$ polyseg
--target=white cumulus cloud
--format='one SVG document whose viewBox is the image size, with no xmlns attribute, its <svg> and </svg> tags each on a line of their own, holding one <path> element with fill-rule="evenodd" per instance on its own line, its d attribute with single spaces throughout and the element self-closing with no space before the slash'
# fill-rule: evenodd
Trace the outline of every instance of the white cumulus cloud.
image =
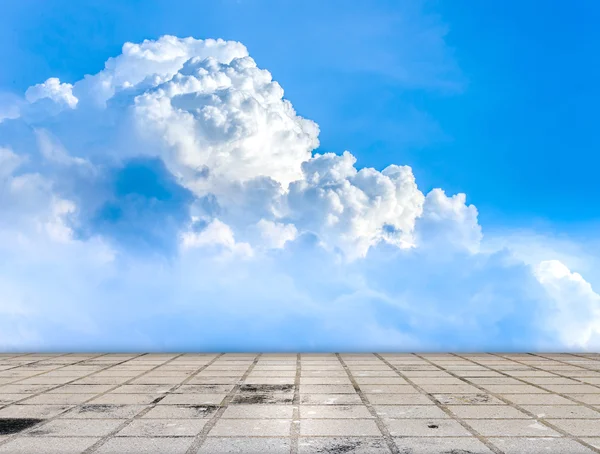
<svg viewBox="0 0 600 454">
<path fill-rule="evenodd" d="M 33 103 L 46 98 L 51 100 L 58 104 L 62 104 L 70 108 L 74 108 L 77 106 L 78 100 L 73 94 L 73 85 L 66 83 L 61 83 L 58 78 L 49 78 L 44 83 L 38 84 L 28 88 L 25 94 L 25 97 L 28 102 Z"/>
<path fill-rule="evenodd" d="M 558 261 L 529 262 L 511 249 L 511 240 L 487 244 L 476 207 L 467 203 L 466 194 L 446 194 L 441 188 L 422 193 L 410 166 L 391 164 L 383 170 L 361 167 L 350 151 L 317 153 L 319 130 L 317 123 L 299 116 L 270 72 L 257 66 L 241 42 L 164 36 L 156 40 L 124 44 L 121 54 L 108 60 L 101 71 L 68 85 L 53 77 L 25 91 L 28 109 L 22 117 L 13 114 L 0 124 L 6 143 L 0 143 L 0 252 L 5 259 L 0 266 L 0 293 L 11 296 L 1 307 L 0 332 L 14 332 L 28 348 L 79 345 L 101 349 L 120 344 L 129 348 L 365 349 L 472 348 L 534 347 L 542 345 L 585 349 L 598 344 L 598 296 L 581 276 Z"/>
<path fill-rule="evenodd" d="M 571 271 L 561 262 L 557 260 L 547 260 L 540 263 L 535 269 L 535 275 L 547 291 L 549 303 L 551 308 L 546 321 L 549 327 L 559 334 L 563 344 L 572 349 L 598 349 L 600 345 L 600 295 L 593 290 L 591 285 L 579 274 Z"/>
</svg>

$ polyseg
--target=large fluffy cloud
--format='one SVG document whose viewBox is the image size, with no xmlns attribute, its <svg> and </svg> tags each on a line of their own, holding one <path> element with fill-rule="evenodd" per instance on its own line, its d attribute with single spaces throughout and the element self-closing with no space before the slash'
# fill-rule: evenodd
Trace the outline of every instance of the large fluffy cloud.
<svg viewBox="0 0 600 454">
<path fill-rule="evenodd" d="M 72 348 L 75 337 L 83 348 L 354 349 L 592 348 L 599 345 L 599 297 L 585 280 L 559 262 L 526 263 L 508 247 L 485 247 L 476 207 L 467 204 L 465 194 L 448 195 L 440 188 L 423 195 L 409 166 L 390 165 L 381 171 L 359 167 L 352 153 L 317 152 L 319 128 L 315 123 L 298 115 L 271 73 L 258 67 L 241 43 L 165 36 L 157 40 L 124 44 L 122 54 L 107 61 L 102 71 L 69 84 L 53 78 L 27 89 L 24 98 L 0 107 L 0 112 L 9 112 L 0 124 L 0 251 L 6 259 L 0 266 L 0 288 L 4 297 L 0 306 L 1 347 Z"/>
</svg>

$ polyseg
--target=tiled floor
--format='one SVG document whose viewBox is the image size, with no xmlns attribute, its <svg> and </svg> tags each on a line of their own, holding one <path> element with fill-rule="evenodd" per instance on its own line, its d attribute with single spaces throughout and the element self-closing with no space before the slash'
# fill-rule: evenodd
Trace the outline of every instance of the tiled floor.
<svg viewBox="0 0 600 454">
<path fill-rule="evenodd" d="M 600 453 L 600 354 L 226 354 L 0 354 L 0 453 L 293 453 L 565 453 Z"/>
</svg>

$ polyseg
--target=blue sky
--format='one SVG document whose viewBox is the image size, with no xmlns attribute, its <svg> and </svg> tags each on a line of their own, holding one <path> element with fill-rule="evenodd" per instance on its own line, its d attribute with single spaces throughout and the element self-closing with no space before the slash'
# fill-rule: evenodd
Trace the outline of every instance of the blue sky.
<svg viewBox="0 0 600 454">
<path fill-rule="evenodd" d="M 282 85 L 299 113 L 317 122 L 322 127 L 321 142 L 325 150 L 350 149 L 359 159 L 359 165 L 380 167 L 399 160 L 412 166 L 425 187 L 443 186 L 452 192 L 466 192 L 481 211 L 481 221 L 509 223 L 551 222 L 568 229 L 568 223 L 596 223 L 600 217 L 594 201 L 600 189 L 595 173 L 600 138 L 595 133 L 595 108 L 599 95 L 600 61 L 595 52 L 600 35 L 595 25 L 600 17 L 600 8 L 592 2 L 545 2 L 543 8 L 535 2 L 503 2 L 499 3 L 375 1 L 363 6 L 346 2 L 192 1 L 161 2 L 71 1 L 46 2 L 28 0 L 4 4 L 0 26 L 1 89 L 17 93 L 53 75 L 71 83 L 89 73 L 97 72 L 108 57 L 118 54 L 123 43 L 172 34 L 178 36 L 215 37 L 243 41 L 258 64 L 268 69 Z M 383 72 L 376 56 L 386 55 L 398 65 Z M 420 41 L 414 34 L 426 29 L 432 23 L 434 39 Z M 412 80 L 407 83 L 402 74 L 406 63 Z M 417 66 L 421 59 L 427 68 L 424 75 Z"/>
<path fill-rule="evenodd" d="M 210 261 L 223 259 L 213 250 L 203 251 L 211 240 L 235 255 L 251 249 L 258 262 L 280 263 L 306 307 L 288 347 L 341 348 L 396 345 L 376 340 L 388 337 L 402 344 L 425 348 L 443 345 L 452 332 L 434 324 L 421 332 L 406 320 L 421 320 L 408 309 L 392 312 L 404 304 L 428 307 L 436 314 L 449 304 L 460 314 L 472 300 L 491 310 L 475 315 L 471 327 L 485 347 L 485 330 L 499 330 L 488 345 L 494 347 L 558 345 L 578 349 L 591 342 L 551 336 L 551 318 L 534 321 L 540 333 L 521 340 L 516 333 L 525 326 L 533 331 L 535 310 L 540 304 L 556 316 L 568 309 L 577 321 L 600 309 L 595 289 L 600 283 L 597 265 L 600 182 L 596 176 L 600 139 L 595 130 L 600 61 L 597 57 L 599 6 L 592 2 L 536 2 L 397 1 L 349 2 L 240 0 L 200 1 L 24 1 L 3 3 L 0 18 L 0 115 L 18 105 L 19 115 L 0 123 L 0 146 L 26 161 L 10 178 L 32 171 L 44 177 L 63 203 L 58 209 L 69 239 L 96 257 L 98 247 L 114 258 L 97 284 L 109 294 L 149 298 L 141 277 L 129 269 L 138 259 L 155 265 L 148 276 L 162 275 L 165 295 L 177 288 L 183 301 L 193 294 L 178 239 L 186 238 L 202 250 L 198 261 L 211 269 Z M 172 116 L 157 123 L 148 105 L 132 102 L 135 95 L 148 101 L 156 92 L 136 81 L 130 91 L 118 88 L 104 111 L 85 101 L 98 87 L 79 83 L 87 75 L 101 72 L 107 59 L 121 55 L 124 43 L 160 39 L 165 35 L 240 41 L 259 67 L 268 70 L 300 116 L 319 124 L 318 147 L 311 146 L 318 135 L 290 117 L 304 132 L 282 144 L 271 138 L 260 158 L 249 145 L 241 151 L 230 147 L 227 130 L 217 130 L 224 141 L 215 145 L 217 131 L 202 123 L 186 143 L 180 136 L 187 123 Z M 344 228 L 328 230 L 337 205 L 319 205 L 318 194 L 332 186 L 322 172 L 343 168 L 351 187 L 386 198 L 381 173 L 353 175 L 347 160 L 315 160 L 299 166 L 312 153 L 342 153 L 346 149 L 356 158 L 356 170 L 372 167 L 380 172 L 391 164 L 411 166 L 418 188 L 403 199 L 410 177 L 389 177 L 402 189 L 386 209 L 367 204 L 347 219 L 359 199 L 341 199 Z M 356 316 L 345 327 L 356 326 L 362 314 L 372 314 L 371 341 L 354 345 L 339 326 L 329 338 L 315 327 L 314 338 L 301 336 L 302 326 L 328 326 L 332 301 L 343 301 L 351 297 Z M 45 304 L 23 290 L 30 269 L 45 275 L 44 266 L 23 261 L 22 275 L 12 269 L 3 281 L 26 309 L 30 303 L 42 314 L 55 304 L 49 296 Z M 12 308 L 27 335 L 19 345 L 63 345 L 74 337 L 53 338 L 54 328 Z M 329 251 L 321 265 L 338 277 L 320 283 L 300 277 L 298 263 L 313 263 L 309 251 L 317 242 Z M 15 206 L 43 206 L 34 196 L 35 204 L 16 199 L 4 207 L 7 245 L 19 218 Z M 280 252 L 257 253 L 256 228 L 264 238 L 276 230 Z M 162 328 L 138 318 L 142 338 L 164 340 Z M 232 293 L 222 306 L 248 297 L 262 314 L 259 286 L 253 292 Z M 54 93 L 44 84 L 38 95 L 25 101 L 27 89 L 51 78 L 58 78 L 61 84 Z M 102 324 L 90 330 L 89 345 L 102 345 L 112 328 Z M 255 345 L 265 348 L 280 341 L 288 325 L 284 323 Z M 584 310 L 568 299 L 570 285 L 580 285 L 588 305 Z M 205 106 L 198 95 L 171 100 L 176 108 Z M 225 116 L 246 110 L 225 97 L 217 104 Z M 359 274 L 365 288 L 348 290 L 347 266 Z M 386 243 L 419 246 L 388 259 Z M 260 137 L 288 133 L 288 124 L 272 123 Z M 208 143 L 229 156 L 217 159 L 200 157 Z M 240 346 L 238 337 L 206 339 L 212 345 Z M 242 132 L 257 127 L 251 117 L 233 117 Z M 141 121 L 143 134 L 159 134 L 147 142 L 128 132 Z M 190 163 L 201 164 L 210 183 L 190 174 Z M 164 306 L 174 324 L 190 314 Z M 284 202 L 266 197 L 291 183 Z M 100 318 L 92 300 L 79 316 Z M 205 288 L 192 290 L 208 301 L 219 292 Z M 245 282 L 250 272 L 242 267 L 230 282 Z M 377 274 L 405 283 L 399 286 L 378 282 Z M 274 277 L 265 271 L 249 281 L 270 282 Z M 215 312 L 212 321 L 224 324 L 225 313 Z M 39 211 L 23 211 L 24 219 L 35 219 Z M 350 260 L 344 265 L 335 265 L 337 253 Z M 464 267 L 464 275 L 451 277 L 453 267 Z M 84 285 L 76 291 L 85 296 L 95 289 Z M 442 187 L 449 200 L 429 191 Z M 280 149 L 296 155 L 280 161 Z M 287 215 L 279 213 L 280 202 L 290 206 Z M 450 196 L 464 192 L 466 202 Z M 233 200 L 245 200 L 245 209 L 234 204 Z M 293 326 L 291 312 L 281 315 Z M 69 104 L 65 92 L 79 100 Z M 61 250 L 48 246 L 50 257 Z M 455 345 L 469 348 L 467 338 Z M 159 71 L 149 66 L 147 77 Z M 65 261 L 65 270 L 78 269 Z M 374 294 L 388 306 L 372 300 Z"/>
</svg>

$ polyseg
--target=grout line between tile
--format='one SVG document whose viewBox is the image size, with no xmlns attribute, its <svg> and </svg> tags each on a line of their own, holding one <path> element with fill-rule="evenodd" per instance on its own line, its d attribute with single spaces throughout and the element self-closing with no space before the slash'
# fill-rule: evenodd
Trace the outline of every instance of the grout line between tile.
<svg viewBox="0 0 600 454">
<path fill-rule="evenodd" d="M 208 437 L 208 434 L 220 419 L 235 395 L 237 393 L 248 376 L 254 368 L 262 355 L 262 353 L 258 353 L 246 371 L 234 387 L 226 396 L 221 403 L 219 408 L 213 416 L 202 429 L 186 452 L 186 454 L 196 454 Z"/>
<path fill-rule="evenodd" d="M 87 401 L 77 405 L 65 405 L 67 408 L 51 418 L 46 418 L 41 422 L 26 430 L 12 435 L 4 440 L 0 440 L 0 446 L 9 442 L 21 435 L 25 434 L 31 431 L 36 430 L 53 420 L 58 418 L 65 413 L 87 402 Z M 110 364 L 109 366 L 95 370 L 89 374 L 50 388 L 34 395 L 9 404 L 0 408 L 1 409 L 17 404 L 28 399 L 48 392 L 52 390 L 81 379 L 123 363 L 133 359 L 133 358 L 128 358 L 128 359 L 116 364 Z M 57 370 L 63 367 L 71 366 L 83 362 L 87 361 L 90 359 L 108 355 L 106 352 L 105 354 L 101 354 L 65 365 L 52 370 Z M 145 355 L 146 354 L 138 354 L 135 358 Z M 97 398 L 99 394 L 98 394 L 89 400 Z"/>
<path fill-rule="evenodd" d="M 354 388 L 354 389 L 369 412 L 375 419 L 375 423 L 382 434 L 387 445 L 392 454 L 401 454 L 393 439 L 392 435 L 385 424 L 382 419 L 373 407 L 362 391 L 359 385 L 356 381 L 351 371 L 339 353 L 336 353 L 336 357 L 341 364 L 345 371 Z"/>
<path fill-rule="evenodd" d="M 432 402 L 452 419 L 458 423 L 493 452 L 496 454 L 502 454 L 502 451 L 499 449 L 483 436 L 476 430 L 470 426 L 462 419 L 458 417 L 448 409 L 446 405 L 439 401 L 433 396 L 417 384 L 404 374 L 395 366 L 388 361 L 379 354 L 374 354 L 379 358 L 387 365 L 391 368 L 401 377 L 421 393 L 431 400 Z M 437 367 L 439 367 L 422 356 L 415 354 L 413 355 Z"/>
<path fill-rule="evenodd" d="M 300 430 L 300 414 L 299 410 L 300 400 L 300 388 L 301 366 L 301 354 L 298 352 L 296 362 L 296 372 L 294 380 L 293 412 L 291 428 L 290 429 L 290 454 L 298 454 L 298 449 Z"/>
<path fill-rule="evenodd" d="M 526 414 L 530 417 L 564 436 L 564 437 L 575 441 L 594 451 L 592 452 L 600 453 L 600 449 L 599 449 L 575 436 L 572 435 L 544 419 L 539 417 L 521 406 L 505 398 L 499 393 L 493 392 L 478 384 L 471 382 L 465 377 L 461 377 L 446 369 L 440 368 L 464 382 L 481 390 L 486 393 L 491 395 L 519 411 Z M 512 376 L 504 372 L 466 357 L 461 356 L 457 354 L 451 354 L 455 356 L 488 369 L 509 378 L 513 378 L 523 382 L 528 385 L 537 387 L 552 394 L 561 395 L 559 394 L 545 389 L 538 385 L 526 382 L 517 377 Z M 519 362 L 509 358 L 504 358 L 518 363 Z M 493 355 L 495 356 L 502 357 L 501 355 Z M 526 365 L 527 364 L 521 363 L 520 364 Z"/>
<path fill-rule="evenodd" d="M 169 393 L 186 383 L 194 376 L 203 370 L 219 358 L 222 354 L 217 356 L 207 363 L 202 366 L 195 372 L 186 378 L 182 383 L 172 386 L 167 393 L 155 400 L 152 404 L 147 406 L 131 418 L 129 418 L 112 431 L 84 451 L 83 454 L 86 454 L 94 452 L 98 449 L 117 433 L 128 425 L 134 420 L 142 417 L 158 404 L 159 401 Z M 99 395 L 103 395 L 117 388 L 130 383 L 133 381 L 138 379 L 150 372 L 170 363 L 185 354 L 182 353 L 175 356 L 152 368 L 116 386 L 105 392 Z M 97 395 L 94 399 L 98 397 Z"/>
</svg>

